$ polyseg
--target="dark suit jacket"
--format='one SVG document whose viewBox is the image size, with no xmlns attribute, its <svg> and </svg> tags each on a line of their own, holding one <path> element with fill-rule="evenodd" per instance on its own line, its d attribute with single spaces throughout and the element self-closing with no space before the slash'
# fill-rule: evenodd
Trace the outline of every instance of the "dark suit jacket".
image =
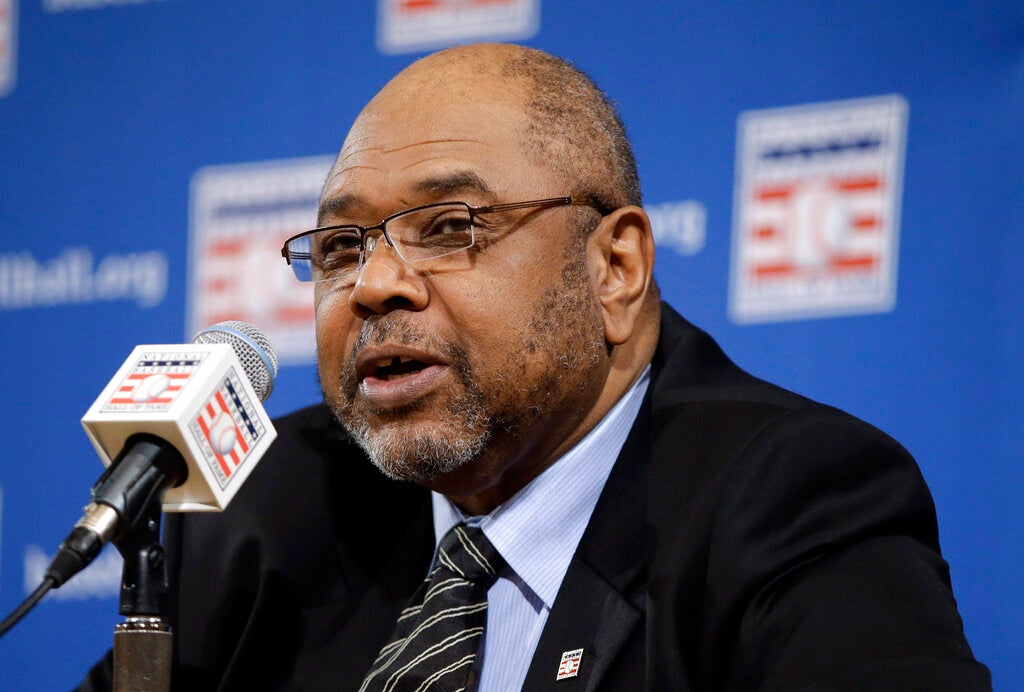
<svg viewBox="0 0 1024 692">
<path fill-rule="evenodd" d="M 666 307 L 648 394 L 566 575 L 531 665 L 524 689 L 581 690 L 989 690 L 989 671 L 975 662 L 963 634 L 945 563 L 940 556 L 933 504 L 916 464 L 895 441 L 861 421 L 751 377 L 732 364 L 709 337 Z M 343 435 L 325 407 L 315 406 L 278 421 L 279 440 L 222 515 L 169 515 L 165 528 L 172 567 L 176 690 L 354 690 L 392 628 L 395 618 L 425 573 L 434 549 L 429 494 L 418 486 L 385 480 Z M 562 652 L 584 648 L 579 677 L 555 682 Z M 83 689 L 102 688 L 109 670 L 99 666 Z"/>
</svg>

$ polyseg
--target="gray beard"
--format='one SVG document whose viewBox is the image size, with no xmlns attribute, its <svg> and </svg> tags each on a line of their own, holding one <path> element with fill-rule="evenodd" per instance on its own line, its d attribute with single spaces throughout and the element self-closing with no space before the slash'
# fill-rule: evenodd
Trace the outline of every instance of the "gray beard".
<svg viewBox="0 0 1024 692">
<path fill-rule="evenodd" d="M 449 415 L 428 433 L 410 434 L 400 423 L 388 424 L 374 431 L 364 418 L 349 417 L 340 419 L 351 436 L 362 448 L 377 468 L 390 478 L 418 482 L 435 480 L 475 461 L 486 448 L 492 437 L 491 422 L 478 398 L 462 396 L 455 399 L 448 408 Z"/>
<path fill-rule="evenodd" d="M 447 342 L 428 344 L 428 350 L 445 354 L 452 370 L 462 385 L 462 393 L 449 402 L 446 416 L 427 431 L 412 432 L 401 423 L 401 411 L 392 411 L 396 420 L 371 429 L 367 419 L 352 409 L 358 389 L 354 360 L 370 341 L 380 343 L 389 338 L 399 343 L 424 345 L 430 338 L 415 332 L 404 318 L 390 314 L 366 322 L 353 351 L 350 362 L 340 376 L 340 398 L 329 401 L 335 416 L 383 474 L 395 479 L 422 482 L 435 480 L 478 460 L 498 436 L 517 438 L 546 416 L 567 388 L 585 388 L 587 381 L 585 374 L 598 364 L 605 346 L 603 327 L 594 298 L 585 289 L 588 279 L 582 261 L 567 262 L 561 288 L 551 288 L 539 303 L 535 318 L 523 329 L 530 339 L 519 346 L 519 352 L 542 353 L 548 357 L 548 377 L 531 385 L 527 399 L 516 409 L 509 409 L 495 392 L 484 393 L 474 375 L 466 352 Z M 516 388 L 528 365 L 513 356 L 507 365 L 505 384 Z M 415 403 L 406 412 L 415 411 Z"/>
<path fill-rule="evenodd" d="M 438 345 L 448 357 L 450 366 L 462 383 L 465 393 L 452 399 L 447 409 L 448 415 L 428 432 L 410 433 L 400 422 L 389 423 L 372 430 L 366 418 L 352 412 L 351 404 L 355 399 L 358 384 L 353 375 L 355 357 L 368 342 L 375 341 L 382 342 L 386 334 L 403 343 L 422 342 L 423 338 L 414 333 L 399 319 L 385 317 L 363 332 L 353 351 L 352 362 L 340 377 L 340 390 L 345 403 L 332 405 L 336 417 L 377 467 L 390 478 L 418 482 L 430 481 L 448 474 L 476 460 L 492 439 L 492 421 L 486 410 L 483 394 L 473 379 L 468 358 L 461 350 L 449 344 Z"/>
</svg>

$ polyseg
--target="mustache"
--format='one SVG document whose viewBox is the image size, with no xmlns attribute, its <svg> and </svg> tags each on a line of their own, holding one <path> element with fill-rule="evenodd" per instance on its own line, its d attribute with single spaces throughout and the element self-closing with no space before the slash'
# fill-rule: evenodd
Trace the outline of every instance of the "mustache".
<svg viewBox="0 0 1024 692">
<path fill-rule="evenodd" d="M 394 313 L 369 316 L 363 323 L 350 355 L 339 377 L 342 393 L 350 403 L 354 399 L 358 386 L 358 379 L 356 375 L 356 362 L 363 350 L 371 344 L 379 344 L 387 341 L 402 346 L 415 346 L 432 353 L 443 354 L 453 370 L 464 384 L 472 381 L 471 367 L 466 352 L 455 344 L 438 336 L 425 333 L 414 326 L 408 316 Z"/>
<path fill-rule="evenodd" d="M 415 329 L 407 316 L 391 313 L 383 315 L 374 315 L 368 318 L 363 322 L 348 364 L 353 366 L 355 361 L 364 349 L 372 343 L 382 343 L 387 340 L 403 345 L 422 344 L 430 341 L 426 336 Z"/>
</svg>

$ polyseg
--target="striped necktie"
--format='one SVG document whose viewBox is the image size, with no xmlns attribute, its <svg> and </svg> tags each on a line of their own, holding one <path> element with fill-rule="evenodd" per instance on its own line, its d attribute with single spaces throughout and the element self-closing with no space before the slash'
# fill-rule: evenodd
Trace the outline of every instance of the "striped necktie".
<svg viewBox="0 0 1024 692">
<path fill-rule="evenodd" d="M 487 592 L 505 562 L 479 528 L 458 524 L 445 535 L 439 546 L 436 566 L 411 599 L 410 604 L 401 614 L 391 640 L 384 646 L 363 682 L 360 692 L 399 692 L 417 690 L 443 692 L 474 689 L 477 682 L 469 679 L 486 622 Z"/>
</svg>

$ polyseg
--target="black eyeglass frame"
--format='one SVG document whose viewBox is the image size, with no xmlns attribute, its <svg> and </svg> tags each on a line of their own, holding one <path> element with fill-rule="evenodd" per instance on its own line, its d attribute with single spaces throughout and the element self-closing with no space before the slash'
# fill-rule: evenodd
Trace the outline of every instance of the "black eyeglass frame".
<svg viewBox="0 0 1024 692">
<path fill-rule="evenodd" d="M 292 257 L 288 248 L 291 243 L 304 237 L 324 231 L 353 230 L 359 232 L 360 249 L 358 271 L 364 262 L 367 235 L 372 231 L 380 230 L 387 244 L 393 248 L 404 263 L 411 264 L 428 259 L 435 259 L 445 255 L 410 261 L 403 257 L 388 233 L 386 228 L 387 224 L 396 218 L 428 209 L 456 204 L 465 206 L 469 212 L 471 224 L 476 216 L 498 212 L 529 208 L 541 208 L 561 206 L 590 206 L 603 216 L 607 215 L 606 207 L 593 197 L 580 195 L 548 198 L 544 199 L 479 206 L 473 206 L 465 202 L 455 200 L 428 204 L 403 210 L 387 216 L 377 224 L 366 227 L 355 224 L 347 224 L 324 226 L 305 231 L 287 238 L 280 252 L 288 265 L 292 265 Z M 445 254 L 453 254 L 473 247 L 476 241 L 474 236 L 473 241 L 470 245 Z"/>
</svg>

